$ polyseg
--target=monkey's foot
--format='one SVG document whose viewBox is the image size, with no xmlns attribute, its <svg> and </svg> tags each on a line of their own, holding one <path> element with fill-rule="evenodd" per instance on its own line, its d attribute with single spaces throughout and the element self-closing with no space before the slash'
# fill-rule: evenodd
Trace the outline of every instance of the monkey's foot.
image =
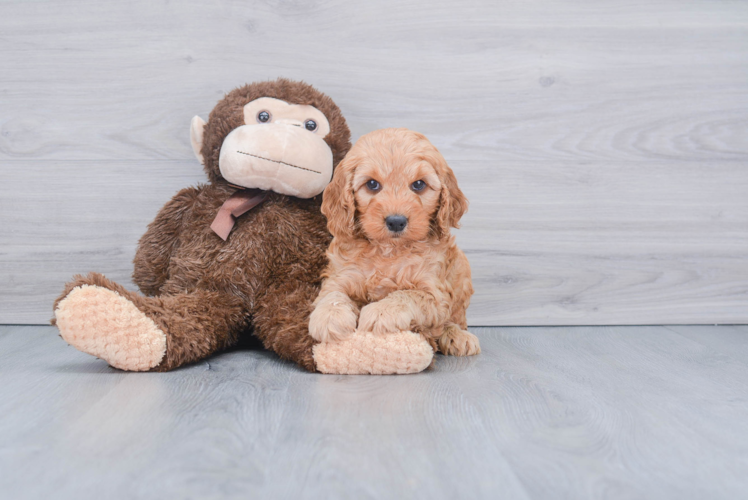
<svg viewBox="0 0 748 500">
<path fill-rule="evenodd" d="M 82 285 L 74 288 L 57 305 L 55 311 L 56 323 L 63 339 L 77 349 L 105 360 L 112 366 L 123 370 L 134 371 L 146 371 L 158 365 L 162 360 L 166 351 L 166 335 L 155 323 L 131 302 L 116 292 L 100 286 L 92 285 Z"/>
<path fill-rule="evenodd" d="M 406 331 L 384 334 L 358 331 L 343 340 L 321 343 L 314 346 L 313 351 L 314 358 L 318 371 L 328 374 L 405 374 L 422 372 L 431 364 L 434 354 L 433 348 L 421 335 Z"/>
</svg>

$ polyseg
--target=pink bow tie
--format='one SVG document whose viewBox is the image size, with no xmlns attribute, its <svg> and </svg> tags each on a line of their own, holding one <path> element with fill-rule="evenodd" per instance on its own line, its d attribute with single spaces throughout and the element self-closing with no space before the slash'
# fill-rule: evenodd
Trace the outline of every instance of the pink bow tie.
<svg viewBox="0 0 748 500">
<path fill-rule="evenodd" d="M 240 216 L 259 204 L 266 199 L 268 192 L 263 190 L 255 189 L 240 189 L 234 193 L 223 203 L 210 227 L 220 237 L 226 241 L 231 231 L 235 224 L 235 218 Z"/>
</svg>

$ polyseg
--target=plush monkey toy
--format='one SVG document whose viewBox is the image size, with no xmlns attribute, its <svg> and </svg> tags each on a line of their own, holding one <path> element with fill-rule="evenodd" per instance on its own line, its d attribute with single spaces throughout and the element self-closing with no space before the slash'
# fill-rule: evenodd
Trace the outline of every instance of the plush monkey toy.
<svg viewBox="0 0 748 500">
<path fill-rule="evenodd" d="M 232 91 L 215 106 L 207 123 L 198 117 L 192 118 L 191 142 L 210 183 L 181 190 L 163 207 L 140 241 L 134 262 L 133 279 L 144 295 L 132 292 L 96 273 L 73 278 L 55 303 L 55 323 L 65 341 L 82 351 L 103 359 L 114 367 L 132 371 L 166 371 L 197 361 L 237 343 L 241 335 L 255 334 L 268 349 L 310 371 L 333 373 L 410 373 L 424 370 L 432 361 L 433 351 L 424 339 L 409 331 L 379 337 L 369 333 L 356 334 L 342 343 L 317 344 L 308 333 L 308 321 L 326 263 L 325 252 L 331 238 L 320 210 L 320 195 L 330 180 L 334 168 L 350 148 L 350 132 L 340 110 L 330 98 L 305 83 L 281 80 L 250 84 Z"/>
</svg>

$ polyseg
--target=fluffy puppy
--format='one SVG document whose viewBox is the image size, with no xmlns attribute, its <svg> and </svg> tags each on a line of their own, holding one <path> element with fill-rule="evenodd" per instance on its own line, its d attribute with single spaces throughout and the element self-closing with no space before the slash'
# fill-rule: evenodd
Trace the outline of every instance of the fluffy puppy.
<svg viewBox="0 0 748 500">
<path fill-rule="evenodd" d="M 467 331 L 466 312 L 473 291 L 469 263 L 450 233 L 450 227 L 457 227 L 468 206 L 467 200 L 459 188 L 453 172 L 437 149 L 421 134 L 405 129 L 382 129 L 361 137 L 337 168 L 323 195 L 322 211 L 328 220 L 328 227 L 334 238 L 327 252 L 329 263 L 324 274 L 325 279 L 310 319 L 309 334 L 319 341 L 340 340 L 358 330 L 382 333 L 410 330 L 420 333 L 444 354 L 464 356 L 478 354 L 480 350 L 478 338 Z"/>
</svg>

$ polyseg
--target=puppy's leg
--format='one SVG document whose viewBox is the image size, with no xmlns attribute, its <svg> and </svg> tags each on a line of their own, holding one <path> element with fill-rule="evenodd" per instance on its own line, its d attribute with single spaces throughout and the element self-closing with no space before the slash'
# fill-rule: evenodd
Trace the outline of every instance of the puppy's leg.
<svg viewBox="0 0 748 500">
<path fill-rule="evenodd" d="M 389 333 L 421 327 L 429 328 L 444 322 L 447 311 L 441 311 L 437 304 L 437 300 L 432 294 L 418 290 L 400 290 L 391 293 L 382 300 L 364 306 L 361 310 L 358 325 L 361 330 L 376 333 Z"/>
<path fill-rule="evenodd" d="M 438 340 L 439 351 L 446 355 L 463 356 L 470 356 L 478 354 L 481 352 L 479 341 L 475 335 L 465 330 L 463 330 L 457 325 L 453 323 L 447 323 L 444 327 L 443 333 Z"/>
<path fill-rule="evenodd" d="M 309 333 L 311 337 L 320 342 L 326 342 L 332 340 L 341 340 L 347 337 L 356 330 L 359 310 L 355 303 L 345 294 L 338 291 L 320 294 L 316 301 L 316 305 L 309 319 Z"/>
</svg>

